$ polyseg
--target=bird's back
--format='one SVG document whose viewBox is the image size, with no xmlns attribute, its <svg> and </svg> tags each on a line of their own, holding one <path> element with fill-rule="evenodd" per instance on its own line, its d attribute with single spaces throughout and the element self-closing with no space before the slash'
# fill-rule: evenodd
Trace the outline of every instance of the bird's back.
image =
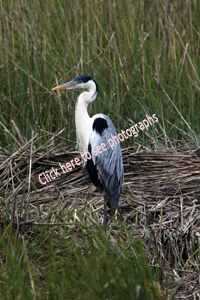
<svg viewBox="0 0 200 300">
<path fill-rule="evenodd" d="M 97 176 L 100 181 L 105 191 L 109 197 L 109 203 L 112 209 L 116 209 L 118 205 L 120 197 L 121 187 L 124 177 L 124 173 L 122 156 L 121 149 L 116 130 L 111 120 L 106 115 L 100 114 L 96 114 L 92 119 L 94 120 L 93 125 L 93 130 L 90 136 L 88 149 L 90 152 L 92 157 L 91 161 L 88 161 L 87 166 L 88 172 L 94 184 L 97 185 Z M 97 152 L 98 146 L 102 148 Z M 105 146 L 101 147 L 103 143 Z M 94 174 L 96 169 L 96 176 Z"/>
</svg>

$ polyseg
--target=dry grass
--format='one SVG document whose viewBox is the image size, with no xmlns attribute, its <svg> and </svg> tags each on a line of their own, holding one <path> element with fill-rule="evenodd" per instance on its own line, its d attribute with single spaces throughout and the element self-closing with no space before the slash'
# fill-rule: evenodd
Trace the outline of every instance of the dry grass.
<svg viewBox="0 0 200 300">
<path fill-rule="evenodd" d="M 124 223 L 127 230 L 131 231 L 135 239 L 140 235 L 147 253 L 149 263 L 158 277 L 163 295 L 171 299 L 197 299 L 199 292 L 199 259 L 200 229 L 200 149 L 185 142 L 175 141 L 170 149 L 156 142 L 136 147 L 122 149 L 125 172 L 124 190 L 121 196 L 120 208 L 114 217 L 110 219 L 108 226 L 112 241 L 115 241 L 117 231 L 123 237 L 128 249 L 131 245 L 124 231 Z M 34 135 L 29 142 L 20 146 L 18 150 L 10 156 L 0 152 L 0 178 L 2 185 L 0 192 L 2 202 L 2 209 L 1 222 L 7 224 L 11 222 L 15 228 L 28 228 L 34 230 L 35 226 L 53 226 L 58 225 L 67 226 L 72 233 L 76 231 L 78 222 L 90 227 L 103 221 L 103 205 L 102 196 L 92 185 L 87 174 L 82 171 L 81 167 L 77 167 L 72 171 L 61 176 L 43 187 L 38 180 L 38 176 L 41 172 L 50 170 L 52 166 L 60 172 L 59 163 L 65 163 L 78 156 L 78 152 L 72 148 L 63 152 L 58 149 L 63 143 L 60 131 L 57 135 L 46 133 L 47 143 L 34 151 L 34 145 L 38 139 Z"/>
<path fill-rule="evenodd" d="M 87 174 L 79 167 L 44 186 L 40 184 L 38 178 L 39 174 L 79 156 L 74 143 L 67 139 L 75 140 L 74 113 L 75 94 L 52 93 L 49 88 L 67 81 L 80 74 L 91 74 L 100 86 L 100 98 L 89 110 L 90 116 L 101 111 L 110 117 L 118 131 L 128 127 L 130 119 L 137 123 L 143 119 L 144 114 L 157 114 L 159 121 L 158 126 L 142 133 L 137 138 L 137 147 L 123 149 L 125 172 L 124 192 L 121 197 L 120 207 L 115 217 L 111 218 L 106 236 L 113 247 L 122 243 L 129 252 L 129 259 L 135 255 L 129 233 L 136 239 L 141 236 L 155 280 L 160 281 L 160 289 L 166 299 L 199 299 L 200 232 L 199 227 L 200 190 L 199 145 L 198 141 L 200 129 L 199 72 L 200 67 L 199 52 L 200 35 L 199 28 L 199 2 L 184 0 L 93 1 L 84 0 L 74 1 L 55 0 L 51 1 L 30 1 L 10 0 L 0 2 L 1 19 L 0 26 L 0 100 L 1 104 L 0 123 L 0 183 L 1 225 L 2 239 L 0 239 L 0 298 L 7 299 L 20 298 L 21 284 L 27 300 L 27 288 L 36 300 L 34 282 L 41 284 L 41 295 L 38 287 L 38 299 L 51 299 L 53 292 L 60 293 L 60 299 L 63 299 L 62 284 L 57 282 L 62 259 L 66 262 L 73 251 L 73 244 L 69 253 L 63 245 L 63 255 L 49 264 L 49 260 L 55 251 L 49 252 L 49 244 L 58 245 L 61 240 L 76 237 L 74 242 L 81 248 L 79 231 L 82 224 L 94 232 L 103 219 L 103 197 L 92 185 Z M 52 275 L 52 289 L 49 298 L 46 293 L 49 275 L 57 262 L 58 269 Z M 72 273 L 67 273 L 68 265 L 65 270 L 64 283 L 73 273 L 73 267 L 85 268 L 84 262 L 81 267 L 71 264 Z M 43 234 L 53 236 L 44 247 L 44 252 L 42 257 Z M 82 299 L 88 299 L 88 294 L 82 297 L 83 288 L 78 281 L 73 290 L 79 289 Z M 16 240 L 6 243 L 13 235 L 5 235 L 12 227 Z M 13 280 L 19 285 L 19 294 L 13 294 Z M 132 291 L 136 278 L 132 276 L 129 287 Z M 23 276 L 17 281 L 16 265 Z M 130 138 L 122 147 L 133 146 Z M 120 279 L 123 285 L 116 284 L 113 288 L 125 286 L 122 275 Z M 3 242 L 7 247 L 7 257 L 2 249 Z M 88 274 L 96 271 L 90 265 L 87 270 Z M 24 263 L 20 250 L 28 253 L 23 257 L 28 263 Z M 36 233 L 34 238 L 29 242 L 29 233 Z M 8 261 L 13 254 L 10 274 Z M 117 262 L 121 268 L 124 262 L 118 257 Z M 101 286 L 98 291 L 94 285 L 95 296 L 100 294 Z M 160 133 L 165 139 L 162 145 L 159 138 Z M 133 273 L 127 273 L 127 283 Z M 64 297 L 70 299 L 75 299 L 73 292 L 71 297 Z M 27 274 L 27 264 L 31 265 Z M 117 276 L 115 267 L 112 272 Z M 123 291 L 118 296 L 122 299 Z M 144 276 L 143 284 L 148 278 Z M 138 259 L 138 265 L 143 264 Z"/>
</svg>

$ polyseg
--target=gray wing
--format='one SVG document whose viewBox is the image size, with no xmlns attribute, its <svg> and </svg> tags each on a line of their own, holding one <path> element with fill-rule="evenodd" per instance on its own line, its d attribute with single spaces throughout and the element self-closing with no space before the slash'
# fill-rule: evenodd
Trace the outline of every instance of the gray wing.
<svg viewBox="0 0 200 300">
<path fill-rule="evenodd" d="M 123 162 L 120 144 L 118 139 L 118 135 L 112 122 L 106 115 L 100 114 L 94 115 L 93 131 L 89 139 L 89 143 L 91 146 L 91 152 L 92 160 L 97 172 L 98 177 L 104 188 L 106 192 L 109 197 L 109 202 L 112 209 L 116 209 L 118 205 L 120 197 L 121 187 L 122 183 L 124 179 L 124 173 Z M 97 153 L 97 146 L 101 146 L 101 148 Z M 103 150 L 102 148 L 102 143 L 106 145 Z M 107 127 L 105 126 L 107 122 Z M 115 144 L 112 146 L 113 142 Z"/>
</svg>

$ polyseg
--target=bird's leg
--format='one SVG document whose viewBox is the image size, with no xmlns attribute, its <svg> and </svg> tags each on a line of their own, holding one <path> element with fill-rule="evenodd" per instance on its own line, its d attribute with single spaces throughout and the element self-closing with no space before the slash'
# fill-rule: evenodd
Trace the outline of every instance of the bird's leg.
<svg viewBox="0 0 200 300">
<path fill-rule="evenodd" d="M 84 176 L 86 172 L 86 168 L 87 164 L 88 163 L 84 162 L 82 168 L 82 169 Z"/>
<path fill-rule="evenodd" d="M 107 195 L 105 191 L 106 190 L 103 190 L 104 204 L 104 215 L 103 226 L 106 230 L 107 224 Z"/>
</svg>

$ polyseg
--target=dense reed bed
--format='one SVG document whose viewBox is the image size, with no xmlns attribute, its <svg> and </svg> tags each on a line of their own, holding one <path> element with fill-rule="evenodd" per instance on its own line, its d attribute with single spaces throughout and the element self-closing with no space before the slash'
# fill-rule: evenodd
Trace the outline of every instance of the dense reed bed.
<svg viewBox="0 0 200 300">
<path fill-rule="evenodd" d="M 200 33 L 199 22 L 200 5 L 198 0 L 173 1 L 115 0 L 111 1 L 65 0 L 40 1 L 0 0 L 0 204 L 1 208 L 0 223 L 0 299 L 199 299 L 200 227 L 200 175 L 199 160 L 200 127 L 199 72 L 200 67 L 199 52 Z M 99 83 L 100 97 L 89 109 L 89 115 L 101 112 L 109 116 L 119 132 L 156 113 L 159 122 L 140 132 L 137 138 L 130 138 L 121 143 L 125 172 L 125 180 L 119 208 L 115 216 L 111 216 L 106 233 L 101 227 L 103 207 L 102 195 L 94 189 L 88 177 L 79 167 L 42 187 L 37 175 L 77 156 L 74 117 L 75 103 L 78 93 L 51 92 L 52 87 L 70 80 L 80 74 L 89 74 Z"/>
</svg>

